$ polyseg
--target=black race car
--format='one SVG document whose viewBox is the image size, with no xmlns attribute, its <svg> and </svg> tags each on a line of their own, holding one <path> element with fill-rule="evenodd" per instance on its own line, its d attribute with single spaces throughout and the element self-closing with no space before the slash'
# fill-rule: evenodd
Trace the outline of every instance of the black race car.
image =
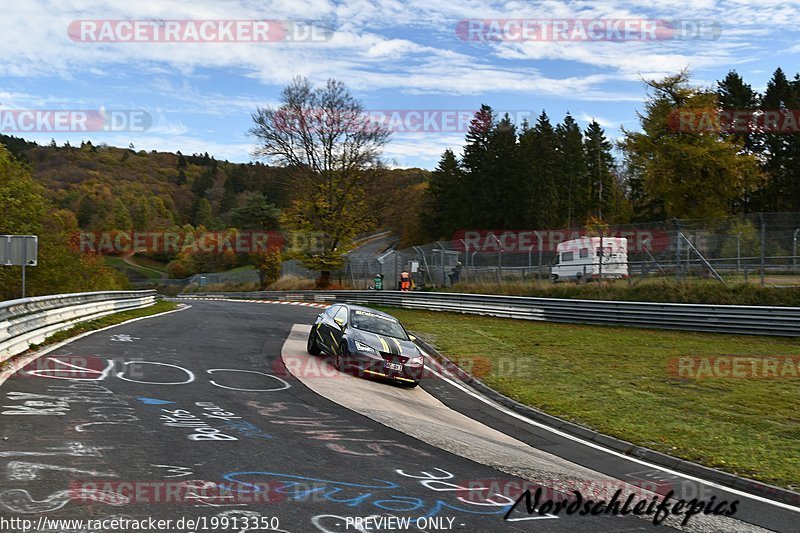
<svg viewBox="0 0 800 533">
<path fill-rule="evenodd" d="M 413 339 L 397 319 L 385 313 L 364 307 L 347 304 L 335 304 L 319 315 L 309 335 L 307 349 L 310 354 L 317 355 L 324 352 L 333 356 L 336 368 L 343 372 L 350 372 L 363 377 L 388 378 L 411 387 L 418 385 L 423 373 L 424 358 L 418 347 L 413 343 Z"/>
</svg>

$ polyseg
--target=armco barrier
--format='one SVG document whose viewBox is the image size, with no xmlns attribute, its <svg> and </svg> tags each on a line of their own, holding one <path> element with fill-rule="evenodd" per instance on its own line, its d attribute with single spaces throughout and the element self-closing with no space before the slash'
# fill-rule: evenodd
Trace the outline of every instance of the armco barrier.
<svg viewBox="0 0 800 533">
<path fill-rule="evenodd" d="M 121 311 L 151 306 L 155 303 L 156 291 L 152 290 L 142 291 L 110 291 L 66 294 L 36 297 L 0 302 L 0 362 L 26 350 L 32 345 L 41 343 L 49 336 L 59 331 L 67 329 L 77 323 L 90 320 Z"/>
<path fill-rule="evenodd" d="M 439 311 L 447 311 L 521 319 L 560 322 L 727 333 L 782 336 L 800 336 L 800 307 L 742 306 L 559 299 L 452 293 L 382 291 L 273 291 L 179 294 L 179 298 L 292 300 L 296 301 L 337 302 Z"/>
</svg>

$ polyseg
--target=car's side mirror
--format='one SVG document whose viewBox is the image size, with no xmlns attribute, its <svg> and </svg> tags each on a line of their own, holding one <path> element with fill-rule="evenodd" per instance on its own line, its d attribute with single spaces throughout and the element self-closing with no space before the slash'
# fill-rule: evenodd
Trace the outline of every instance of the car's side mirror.
<svg viewBox="0 0 800 533">
<path fill-rule="evenodd" d="M 413 335 L 409 335 L 409 337 L 410 341 L 414 342 L 417 338 Z"/>
<path fill-rule="evenodd" d="M 345 324 L 345 321 L 341 319 L 335 318 L 334 320 L 340 327 L 344 328 Z"/>
</svg>

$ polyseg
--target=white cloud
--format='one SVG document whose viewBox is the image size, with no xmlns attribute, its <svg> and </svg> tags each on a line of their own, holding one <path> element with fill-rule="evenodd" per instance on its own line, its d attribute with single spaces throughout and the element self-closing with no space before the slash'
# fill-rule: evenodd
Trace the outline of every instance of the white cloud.
<svg viewBox="0 0 800 533">
<path fill-rule="evenodd" d="M 330 77 L 344 81 L 360 95 L 389 90 L 394 96 L 393 107 L 404 107 L 405 100 L 425 96 L 437 99 L 479 96 L 498 108 L 504 106 L 502 96 L 593 102 L 599 107 L 624 102 L 639 103 L 644 97 L 640 78 L 657 78 L 688 66 L 701 83 L 711 84 L 732 67 L 756 73 L 778 53 L 788 56 L 800 52 L 795 28 L 800 12 L 798 0 L 679 0 L 654 4 L 651 0 L 601 0 L 594 2 L 562 0 L 519 1 L 445 0 L 225 0 L 139 0 L 127 3 L 114 0 L 25 0 L 5 9 L 0 25 L 4 40 L 4 60 L 0 64 L 0 81 L 48 79 L 47 89 L 32 90 L 30 85 L 5 83 L 0 102 L 4 108 L 97 107 L 97 95 L 120 100 L 104 104 L 119 106 L 130 100 L 158 102 L 157 109 L 151 109 L 159 121 L 150 133 L 150 142 L 163 141 L 167 147 L 182 141 L 193 147 L 202 142 L 191 118 L 197 121 L 247 115 L 260 105 L 274 105 L 275 90 L 300 74 L 318 82 Z M 267 19 L 316 21 L 335 30 L 330 41 L 297 43 L 82 43 L 71 40 L 66 29 L 77 19 Z M 717 40 L 646 42 L 466 42 L 455 33 L 459 20 L 492 18 L 630 18 L 708 21 L 719 25 L 721 32 Z M 439 157 L 443 141 L 403 137 L 391 141 L 392 158 Z M 62 92 L 53 78 L 67 80 L 73 89 L 91 81 L 91 91 Z M 239 143 L 218 143 L 221 153 L 247 153 Z M 251 88 L 254 80 L 268 87 L 266 99 Z M 222 70 L 226 80 L 206 79 Z M 238 87 L 236 80 L 248 81 L 248 90 Z M 108 80 L 107 86 L 99 87 L 95 80 Z M 618 126 L 609 119 L 604 127 Z"/>
<path fill-rule="evenodd" d="M 594 121 L 604 128 L 609 128 L 618 126 L 617 124 L 610 120 L 606 119 L 596 116 L 591 115 L 586 112 L 582 112 L 578 118 L 585 123 L 589 123 Z"/>
</svg>

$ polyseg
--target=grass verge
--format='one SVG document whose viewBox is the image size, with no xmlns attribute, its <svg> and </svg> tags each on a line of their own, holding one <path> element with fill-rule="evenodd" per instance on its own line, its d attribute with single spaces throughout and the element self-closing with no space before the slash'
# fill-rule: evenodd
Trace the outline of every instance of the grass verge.
<svg viewBox="0 0 800 533">
<path fill-rule="evenodd" d="M 422 338 L 430 341 L 448 357 L 480 366 L 476 375 L 494 389 L 518 401 L 617 438 L 735 474 L 800 491 L 800 462 L 796 461 L 800 443 L 800 383 L 796 375 L 786 374 L 781 378 L 715 378 L 693 379 L 674 375 L 669 371 L 671 358 L 687 356 L 800 356 L 800 340 L 791 339 L 557 324 L 414 310 L 386 309 Z"/>
<path fill-rule="evenodd" d="M 157 272 L 151 269 L 140 266 L 136 266 L 126 263 L 121 257 L 105 256 L 104 261 L 107 266 L 114 268 L 120 271 L 128 277 L 133 279 L 154 280 L 161 279 L 161 275 Z"/>
<path fill-rule="evenodd" d="M 132 256 L 131 258 L 137 265 L 151 269 L 153 269 L 166 274 L 166 264 L 156 260 L 144 255 L 137 254 Z"/>
<path fill-rule="evenodd" d="M 47 338 L 45 342 L 39 345 L 35 345 L 31 347 L 32 350 L 47 345 L 63 341 L 82 333 L 103 328 L 124 322 L 131 319 L 154 315 L 160 313 L 176 309 L 179 304 L 175 302 L 171 302 L 160 300 L 152 306 L 144 308 L 131 310 L 104 316 L 94 320 L 80 323 L 66 330 L 57 333 Z"/>
<path fill-rule="evenodd" d="M 623 280 L 598 283 L 562 283 L 510 282 L 499 284 L 460 283 L 444 291 L 455 292 L 556 298 L 631 301 L 686 303 L 700 303 L 730 305 L 800 306 L 800 287 L 763 287 L 754 284 L 734 283 L 722 284 L 714 280 L 699 280 L 690 282 L 676 283 L 671 281 L 653 280 L 631 285 Z"/>
</svg>

